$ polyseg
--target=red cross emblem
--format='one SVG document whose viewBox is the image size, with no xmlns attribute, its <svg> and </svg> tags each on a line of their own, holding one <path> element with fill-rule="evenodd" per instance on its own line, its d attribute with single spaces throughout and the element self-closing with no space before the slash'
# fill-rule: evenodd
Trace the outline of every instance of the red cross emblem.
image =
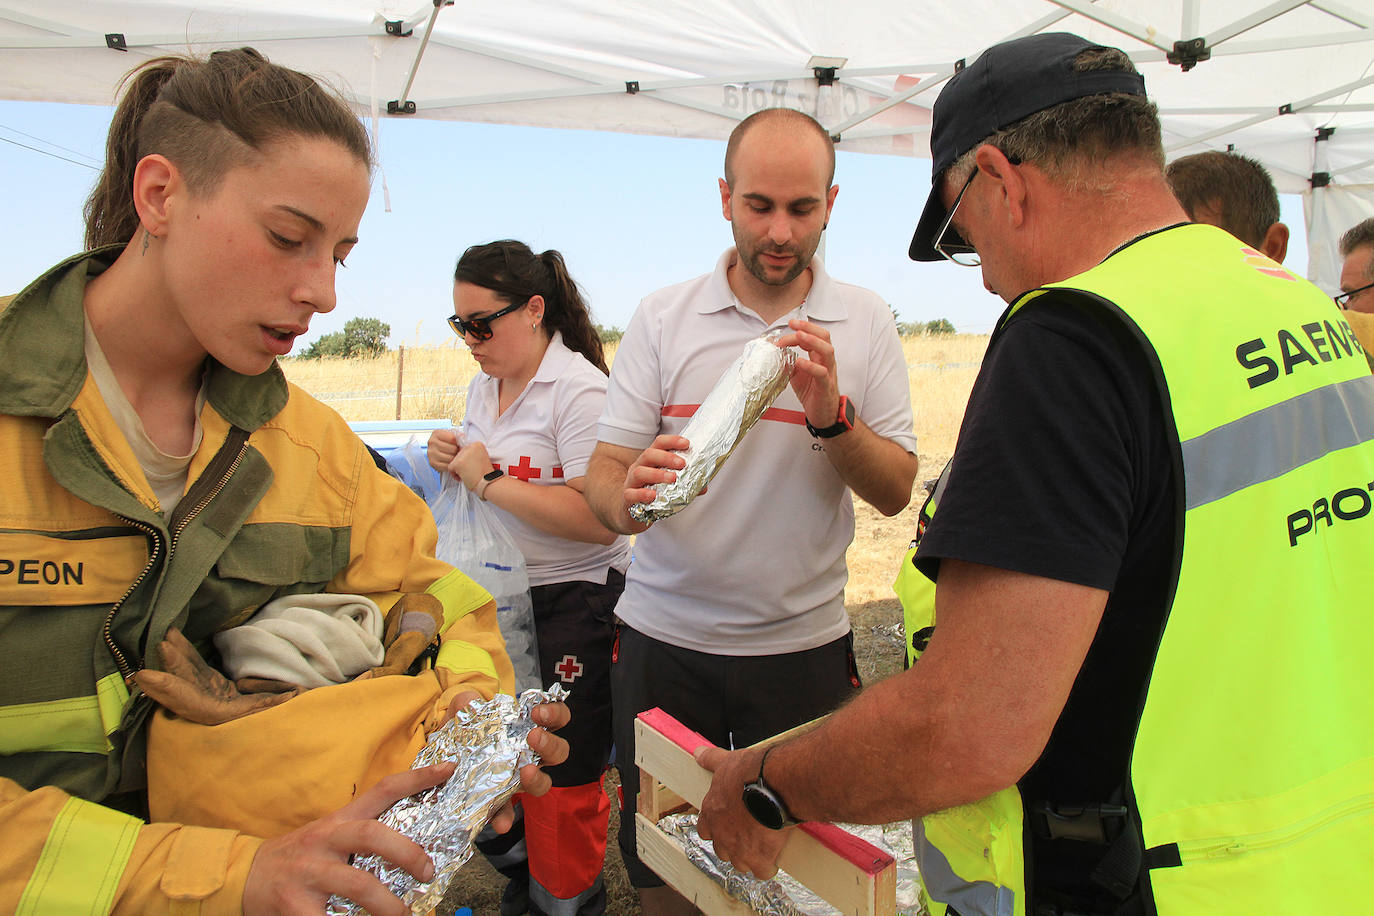
<svg viewBox="0 0 1374 916">
<path fill-rule="evenodd" d="M 521 456 L 519 464 L 508 466 L 507 473 L 511 476 L 526 482 L 533 478 L 537 478 L 541 477 L 542 473 L 541 469 L 533 467 L 529 456 Z"/>
<path fill-rule="evenodd" d="M 584 673 L 584 665 L 577 660 L 576 656 L 568 654 L 553 668 L 564 683 L 572 683 Z"/>
</svg>

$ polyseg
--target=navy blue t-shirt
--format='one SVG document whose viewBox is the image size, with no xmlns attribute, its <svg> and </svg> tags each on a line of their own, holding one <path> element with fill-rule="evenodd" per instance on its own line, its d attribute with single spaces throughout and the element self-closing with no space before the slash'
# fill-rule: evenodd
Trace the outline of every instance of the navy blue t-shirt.
<svg viewBox="0 0 1374 916">
<path fill-rule="evenodd" d="M 1045 800 L 1063 804 L 1107 802 L 1125 782 L 1139 708 L 1173 585 L 1173 552 L 1179 513 L 1172 457 L 1174 448 L 1151 357 L 1120 316 L 1078 294 L 1046 293 L 1018 312 L 992 342 L 967 406 L 946 490 L 917 552 L 916 566 L 935 579 L 940 559 L 952 558 L 1103 589 L 1110 592 L 1101 624 L 1044 753 L 1020 783 L 1026 801 Z M 1036 885 L 1091 892 L 1083 880 L 1106 849 L 1066 840 L 1035 842 L 1031 851 Z"/>
</svg>

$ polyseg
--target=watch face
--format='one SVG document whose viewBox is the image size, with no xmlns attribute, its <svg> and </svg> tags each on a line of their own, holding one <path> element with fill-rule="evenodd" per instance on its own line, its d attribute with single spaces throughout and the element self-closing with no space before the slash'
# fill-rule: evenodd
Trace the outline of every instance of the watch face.
<svg viewBox="0 0 1374 916">
<path fill-rule="evenodd" d="M 743 801 L 751 816 L 764 827 L 774 830 L 780 830 L 784 825 L 784 816 L 778 801 L 769 790 L 754 782 L 745 786 L 743 793 Z"/>
</svg>

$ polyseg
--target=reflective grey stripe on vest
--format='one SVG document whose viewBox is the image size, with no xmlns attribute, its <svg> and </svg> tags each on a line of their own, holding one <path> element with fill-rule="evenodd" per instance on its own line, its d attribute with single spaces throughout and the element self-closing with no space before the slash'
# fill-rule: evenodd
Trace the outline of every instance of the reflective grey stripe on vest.
<svg viewBox="0 0 1374 916">
<path fill-rule="evenodd" d="M 969 882 L 957 875 L 942 852 L 926 840 L 922 821 L 918 818 L 912 821 L 914 854 L 922 882 L 928 894 L 934 899 L 958 910 L 960 916 L 1014 916 L 1014 894 L 1010 889 L 985 881 Z"/>
<path fill-rule="evenodd" d="M 1254 484 L 1269 481 L 1332 452 L 1374 439 L 1374 374 L 1325 386 L 1240 418 L 1182 443 L 1186 488 L 1186 509 L 1190 510 L 1225 497 Z"/>
</svg>

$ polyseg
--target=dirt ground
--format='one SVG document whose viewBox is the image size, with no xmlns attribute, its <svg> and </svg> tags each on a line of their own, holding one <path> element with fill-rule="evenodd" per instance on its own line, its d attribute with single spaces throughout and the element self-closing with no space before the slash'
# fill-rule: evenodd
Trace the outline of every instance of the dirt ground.
<svg viewBox="0 0 1374 916">
<path fill-rule="evenodd" d="M 856 656 L 862 680 L 868 685 L 902 670 L 901 608 L 889 589 L 915 528 L 915 513 L 925 496 L 920 481 L 937 474 L 944 460 L 921 455 L 921 469 L 911 506 L 894 518 L 883 518 L 872 508 L 856 501 L 856 532 L 847 558 L 851 573 L 846 606 L 855 635 Z M 463 867 L 437 912 L 439 916 L 450 916 L 458 907 L 470 907 L 475 916 L 495 916 L 505 880 L 478 854 Z M 618 819 L 615 801 L 618 780 L 613 769 L 604 781 L 612 802 L 610 833 L 605 869 L 608 916 L 633 916 L 641 911 L 621 862 L 616 842 Z"/>
</svg>

